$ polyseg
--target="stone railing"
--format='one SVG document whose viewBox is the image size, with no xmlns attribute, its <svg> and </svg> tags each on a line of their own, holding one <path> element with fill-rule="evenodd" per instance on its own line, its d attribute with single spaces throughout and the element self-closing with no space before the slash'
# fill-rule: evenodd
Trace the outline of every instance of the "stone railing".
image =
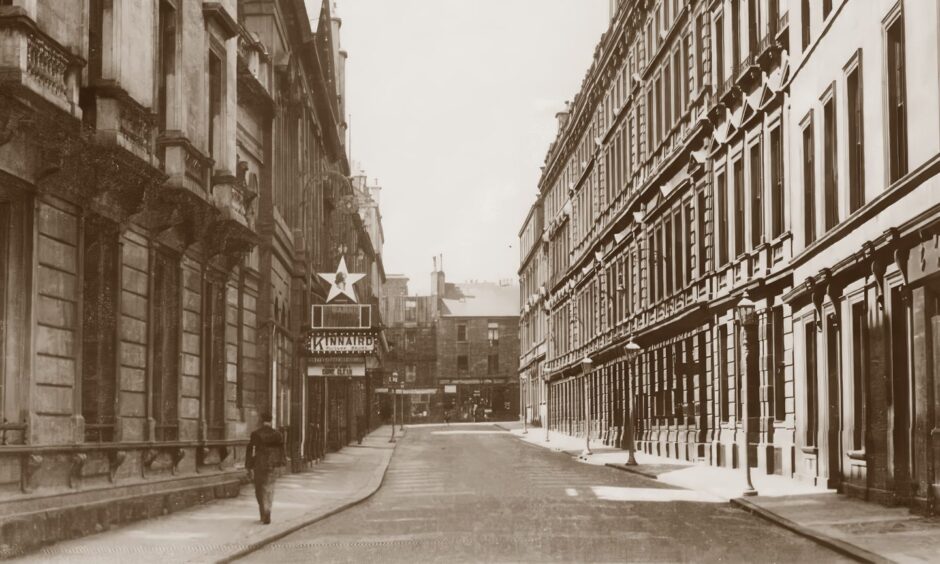
<svg viewBox="0 0 940 564">
<path fill-rule="evenodd" d="M 229 440 L 148 442 L 126 442 L 50 445 L 9 445 L 0 447 L 0 491 L 11 492 L 13 486 L 21 493 L 31 493 L 39 489 L 51 493 L 81 489 L 101 483 L 114 484 L 120 481 L 132 483 L 174 476 L 187 472 L 193 473 L 211 468 L 218 470 L 235 468 L 237 458 L 242 458 L 248 440 Z M 185 468 L 183 461 L 188 457 L 194 461 Z M 232 456 L 236 451 L 241 453 L 240 457 Z"/>
<path fill-rule="evenodd" d="M 17 84 L 66 112 L 78 116 L 80 111 L 78 105 L 78 89 L 81 69 L 86 62 L 69 52 L 41 30 L 21 7 L 0 7 L 0 67 L 3 71 L 0 81 Z"/>
</svg>

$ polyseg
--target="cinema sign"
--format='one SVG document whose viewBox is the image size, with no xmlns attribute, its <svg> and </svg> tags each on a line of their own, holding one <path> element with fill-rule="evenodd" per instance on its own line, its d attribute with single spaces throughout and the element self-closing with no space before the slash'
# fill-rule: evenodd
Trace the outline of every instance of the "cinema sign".
<svg viewBox="0 0 940 564">
<path fill-rule="evenodd" d="M 316 333 L 312 333 L 309 338 L 308 347 L 309 352 L 316 355 L 343 354 L 370 354 L 374 352 L 375 346 L 375 336 L 370 334 Z"/>
</svg>

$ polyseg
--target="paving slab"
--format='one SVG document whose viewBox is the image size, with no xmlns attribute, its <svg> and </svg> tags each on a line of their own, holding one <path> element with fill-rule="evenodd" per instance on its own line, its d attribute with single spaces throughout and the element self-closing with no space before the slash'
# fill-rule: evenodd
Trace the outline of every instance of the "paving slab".
<svg viewBox="0 0 940 564">
<path fill-rule="evenodd" d="M 190 508 L 154 519 L 129 524 L 103 533 L 54 544 L 16 560 L 24 562 L 133 562 L 137 564 L 172 562 L 225 562 L 350 507 L 368 498 L 379 489 L 397 443 L 388 443 L 392 428 L 385 426 L 365 437 L 361 445 L 350 445 L 335 453 L 330 453 L 310 471 L 282 476 L 276 483 L 271 524 L 265 525 L 260 522 L 253 486 L 245 485 L 237 497 Z"/>
<path fill-rule="evenodd" d="M 741 495 L 747 485 L 743 469 L 721 468 L 649 455 L 641 452 L 635 453 L 637 466 L 626 466 L 627 452 L 619 449 L 612 453 L 599 440 L 593 456 L 581 457 L 579 447 L 583 448 L 584 439 L 555 432 L 546 433 L 544 429 L 529 427 L 525 433 L 521 425 L 511 423 L 500 426 L 529 444 L 572 455 L 582 463 L 606 466 L 656 479 L 665 483 L 712 495 L 859 561 L 913 563 L 940 562 L 940 518 L 919 516 L 902 507 L 888 507 L 854 498 L 793 479 L 752 471 L 752 482 L 759 495 L 745 497 Z"/>
</svg>

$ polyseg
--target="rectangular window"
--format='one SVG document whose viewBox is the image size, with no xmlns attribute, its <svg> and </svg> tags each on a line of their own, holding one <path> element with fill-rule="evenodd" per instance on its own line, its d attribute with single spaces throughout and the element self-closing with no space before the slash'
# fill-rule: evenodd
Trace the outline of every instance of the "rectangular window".
<svg viewBox="0 0 940 564">
<path fill-rule="evenodd" d="M 695 259 L 693 250 L 694 246 L 694 242 L 691 235 L 696 231 L 695 220 L 695 215 L 693 209 L 692 199 L 688 199 L 685 205 L 685 219 L 684 226 L 685 230 L 682 241 L 679 243 L 683 249 L 685 256 L 685 266 L 682 280 L 683 286 L 687 285 L 692 279 L 695 263 Z"/>
<path fill-rule="evenodd" d="M 680 100 L 683 116 L 691 98 L 691 94 L 692 90 L 691 83 L 689 76 L 690 54 L 692 49 L 692 34 L 687 34 L 682 43 L 682 47 L 680 57 Z"/>
<path fill-rule="evenodd" d="M 406 383 L 414 383 L 416 380 L 416 365 L 412 364 L 405 365 L 405 379 Z"/>
<path fill-rule="evenodd" d="M 674 286 L 673 283 L 673 261 L 678 258 L 674 256 L 668 258 L 664 256 L 664 285 L 664 296 L 668 296 L 672 295 Z M 664 222 L 663 231 L 663 252 L 667 254 L 671 250 L 673 241 L 672 236 L 672 223 L 671 219 L 667 217 Z"/>
<path fill-rule="evenodd" d="M 811 25 L 810 2 L 809 0 L 801 0 L 801 28 L 802 50 L 806 50 L 810 43 L 811 37 Z"/>
<path fill-rule="evenodd" d="M 208 105 L 209 112 L 208 135 L 209 152 L 211 157 L 215 157 L 221 154 L 221 146 L 222 108 L 223 104 L 222 97 L 223 80 L 221 59 L 214 51 L 209 52 L 209 74 L 208 78 L 209 84 L 208 92 L 209 96 Z"/>
<path fill-rule="evenodd" d="M 457 324 L 456 328 L 457 332 L 457 342 L 467 342 L 467 328 L 465 324 Z"/>
<path fill-rule="evenodd" d="M 665 296 L 665 284 L 666 258 L 664 253 L 668 250 L 663 243 L 663 226 L 659 225 L 656 229 L 655 235 L 656 247 L 656 251 L 655 255 L 656 261 L 656 290 L 657 296 L 661 301 Z"/>
<path fill-rule="evenodd" d="M 847 101 L 849 171 L 849 212 L 853 213 L 865 204 L 864 145 L 864 125 L 861 73 L 861 64 L 859 60 L 856 65 L 851 69 L 846 79 L 847 90 L 846 95 Z"/>
<path fill-rule="evenodd" d="M 771 309 L 770 336 L 769 364 L 768 368 L 772 376 L 773 388 L 772 395 L 773 401 L 772 412 L 776 421 L 783 421 L 786 416 L 785 360 L 784 355 L 784 318 L 782 306 L 776 306 Z"/>
<path fill-rule="evenodd" d="M 813 126 L 811 118 L 803 128 L 803 145 L 804 167 L 803 175 L 804 223 L 804 232 L 805 246 L 811 243 L 816 239 L 815 218 L 815 178 L 814 155 Z"/>
<path fill-rule="evenodd" d="M 158 38 L 160 45 L 158 53 L 160 58 L 159 63 L 158 86 L 158 124 L 162 132 L 168 129 L 168 114 L 171 107 L 170 99 L 171 77 L 176 73 L 176 9 L 165 0 L 160 2 L 159 21 L 159 34 Z"/>
<path fill-rule="evenodd" d="M 868 352 L 869 347 L 866 308 L 865 304 L 860 302 L 852 305 L 852 324 L 853 384 L 854 391 L 853 399 L 855 419 L 853 433 L 853 449 L 862 451 L 865 447 L 867 419 L 866 407 L 867 403 L 867 369 L 869 361 Z"/>
<path fill-rule="evenodd" d="M 499 357 L 498 353 L 488 354 L 487 363 L 487 375 L 495 375 L 499 373 Z"/>
<path fill-rule="evenodd" d="M 8 358 L 5 353 L 9 323 L 7 309 L 7 290 L 10 267 L 10 252 L 12 220 L 11 210 L 12 206 L 7 202 L 0 201 L 0 358 Z M 19 421 L 18 414 L 13 416 L 14 410 L 8 408 L 8 399 L 9 390 L 6 380 L 8 370 L 5 361 L 0 363 L 0 422 L 10 420 Z"/>
<path fill-rule="evenodd" d="M 468 372 L 468 357 L 465 355 L 457 355 L 457 370 L 460 372 Z"/>
<path fill-rule="evenodd" d="M 498 346 L 499 342 L 499 322 L 488 322 L 488 327 L 487 331 L 488 339 L 490 346 Z"/>
<path fill-rule="evenodd" d="M 732 370 L 733 383 L 728 385 L 733 385 L 734 401 L 734 416 L 737 421 L 743 421 L 743 394 L 744 388 L 742 384 L 744 375 L 743 362 L 744 350 L 743 352 L 742 339 L 743 327 L 736 324 L 733 327 L 732 359 L 734 359 Z"/>
<path fill-rule="evenodd" d="M 115 408 L 117 389 L 118 323 L 120 314 L 119 301 L 119 277 L 120 262 L 117 226 L 104 219 L 85 220 L 85 233 L 83 298 L 88 307 L 84 307 L 82 370 L 82 414 L 85 420 L 85 440 L 89 442 L 108 442 L 114 440 Z"/>
<path fill-rule="evenodd" d="M 731 0 L 731 6 L 732 10 L 731 14 L 732 38 L 732 58 L 731 62 L 736 74 L 741 58 L 740 54 L 741 48 L 740 25 L 740 2 L 743 0 Z"/>
<path fill-rule="evenodd" d="M 717 250 L 717 267 L 723 267 L 728 261 L 728 198 L 725 173 L 723 172 L 718 174 L 716 181 L 717 186 L 716 191 L 716 209 L 715 220 L 717 224 L 718 235 L 716 244 Z"/>
<path fill-rule="evenodd" d="M 748 40 L 749 52 L 752 54 L 756 54 L 758 49 L 759 39 L 759 0 L 748 0 Z"/>
<path fill-rule="evenodd" d="M 734 251 L 735 257 L 746 252 L 745 241 L 745 192 L 743 168 L 743 158 L 740 158 L 732 165 L 735 196 L 734 239 Z"/>
<path fill-rule="evenodd" d="M 668 136 L 673 124 L 673 94 L 671 73 L 670 60 L 666 55 L 662 74 L 663 78 L 663 87 L 661 99 L 664 110 L 664 130 L 663 135 Z M 679 113 L 677 108 L 677 115 Z"/>
<path fill-rule="evenodd" d="M 778 126 L 770 132 L 771 184 L 772 195 L 771 202 L 772 237 L 775 239 L 783 233 L 784 225 L 784 181 L 783 158 L 782 126 Z"/>
<path fill-rule="evenodd" d="M 164 252 L 157 250 L 154 254 L 153 265 L 153 340 L 152 413 L 156 423 L 154 439 L 158 441 L 178 440 L 179 343 L 179 337 L 181 330 L 181 304 L 180 269 L 178 260 Z"/>
<path fill-rule="evenodd" d="M 704 190 L 697 193 L 696 206 L 697 215 L 696 234 L 696 239 L 697 245 L 696 249 L 697 261 L 697 276 L 700 277 L 704 275 L 707 267 L 707 252 L 706 229 L 707 217 L 706 194 Z"/>
<path fill-rule="evenodd" d="M 812 447 L 817 445 L 818 415 L 819 408 L 817 399 L 818 395 L 817 372 L 816 329 L 814 323 L 806 323 L 804 327 L 804 349 L 806 353 L 805 364 L 806 402 L 807 418 L 806 416 L 805 445 Z"/>
<path fill-rule="evenodd" d="M 655 106 L 656 116 L 656 135 L 654 149 L 662 142 L 664 133 L 664 121 L 663 116 L 664 96 L 662 74 L 657 77 L 655 88 L 655 92 L 657 97 L 657 102 Z"/>
<path fill-rule="evenodd" d="M 226 371 L 225 342 L 226 314 L 226 288 L 223 282 L 206 281 L 203 285 L 203 369 L 202 373 L 208 435 L 210 439 L 223 439 L 225 432 L 225 408 L 226 398 L 225 393 Z"/>
<path fill-rule="evenodd" d="M 648 286 L 649 290 L 650 306 L 658 301 L 658 296 L 656 292 L 657 284 L 657 258 L 656 239 L 651 229 L 647 239 L 648 259 L 647 267 L 649 282 Z"/>
<path fill-rule="evenodd" d="M 719 381 L 719 409 L 721 422 L 729 422 L 729 395 L 728 346 L 728 333 L 726 325 L 720 325 L 718 328 L 717 358 L 718 368 L 717 372 Z"/>
<path fill-rule="evenodd" d="M 652 155 L 654 143 L 654 131 L 655 127 L 654 118 L 654 91 L 652 87 L 647 91 L 646 118 L 646 158 L 648 158 Z"/>
<path fill-rule="evenodd" d="M 673 63 L 672 67 L 674 75 L 673 80 L 674 87 L 673 100 L 675 107 L 675 121 L 679 121 L 683 113 L 684 107 L 684 99 L 685 86 L 683 83 L 683 75 L 682 70 L 685 59 L 681 59 L 681 50 L 676 50 L 673 56 Z"/>
<path fill-rule="evenodd" d="M 908 172 L 906 100 L 906 75 L 903 15 L 899 14 L 887 30 L 888 126 L 889 164 L 890 182 L 895 182 Z"/>
<path fill-rule="evenodd" d="M 704 84 L 703 64 L 704 52 L 704 37 L 706 28 L 705 17 L 705 13 L 699 13 L 696 17 L 696 21 L 694 38 L 695 44 L 695 81 L 696 89 L 701 89 Z"/>
<path fill-rule="evenodd" d="M 753 144 L 750 150 L 750 155 L 749 164 L 750 168 L 751 216 L 751 243 L 752 247 L 756 247 L 761 244 L 763 236 L 763 201 L 762 154 L 760 142 Z"/>
<path fill-rule="evenodd" d="M 824 131 L 824 160 L 823 164 L 824 174 L 824 206 L 825 230 L 827 231 L 835 227 L 839 221 L 838 203 L 837 154 L 837 129 L 835 110 L 835 98 L 834 94 L 828 98 L 823 107 Z"/>
<path fill-rule="evenodd" d="M 684 250 L 682 230 L 683 225 L 682 212 L 681 208 L 676 211 L 674 217 L 672 239 L 673 244 L 671 262 L 675 263 L 675 285 L 677 290 L 681 290 L 685 286 L 684 267 L 685 263 L 683 255 Z"/>
<path fill-rule="evenodd" d="M 715 82 L 713 87 L 716 92 L 721 88 L 724 82 L 724 56 L 723 33 L 724 33 L 722 16 L 719 14 L 714 17 L 714 64 Z"/>
</svg>

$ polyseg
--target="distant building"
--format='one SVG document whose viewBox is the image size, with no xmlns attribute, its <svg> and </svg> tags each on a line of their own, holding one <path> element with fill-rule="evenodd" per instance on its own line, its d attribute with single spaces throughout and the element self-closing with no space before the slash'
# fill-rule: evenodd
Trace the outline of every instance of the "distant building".
<svg viewBox="0 0 940 564">
<path fill-rule="evenodd" d="M 447 283 L 439 259 L 435 259 L 430 296 L 408 296 L 407 277 L 389 274 L 385 285 L 381 308 L 390 347 L 389 359 L 386 365 L 386 384 L 394 372 L 398 374 L 398 386 L 403 386 L 405 422 L 441 421 L 445 412 L 449 412 L 454 420 L 471 420 L 477 418 L 513 419 L 518 408 L 517 364 L 519 356 L 518 286 L 508 282 L 491 282 Z M 392 416 L 387 394 L 382 410 L 386 417 Z"/>
<path fill-rule="evenodd" d="M 508 282 L 475 282 L 455 284 L 446 284 L 443 270 L 436 263 L 432 278 L 432 294 L 438 307 L 437 348 L 438 383 L 444 390 L 446 407 L 454 409 L 456 419 L 473 419 L 482 417 L 482 410 L 491 410 L 490 417 L 496 419 L 514 418 L 518 407 L 518 391 L 517 370 L 519 354 L 519 287 Z"/>
<path fill-rule="evenodd" d="M 382 303 L 382 313 L 387 325 L 386 332 L 390 349 L 385 371 L 386 377 L 397 373 L 399 384 L 403 383 L 407 393 L 404 402 L 404 420 L 414 422 L 425 420 L 439 420 L 440 408 L 436 378 L 437 341 L 436 324 L 432 315 L 431 296 L 408 296 L 408 278 L 400 275 L 391 275 L 387 278 Z M 387 393 L 380 407 L 383 417 L 391 417 L 391 406 Z"/>
</svg>

